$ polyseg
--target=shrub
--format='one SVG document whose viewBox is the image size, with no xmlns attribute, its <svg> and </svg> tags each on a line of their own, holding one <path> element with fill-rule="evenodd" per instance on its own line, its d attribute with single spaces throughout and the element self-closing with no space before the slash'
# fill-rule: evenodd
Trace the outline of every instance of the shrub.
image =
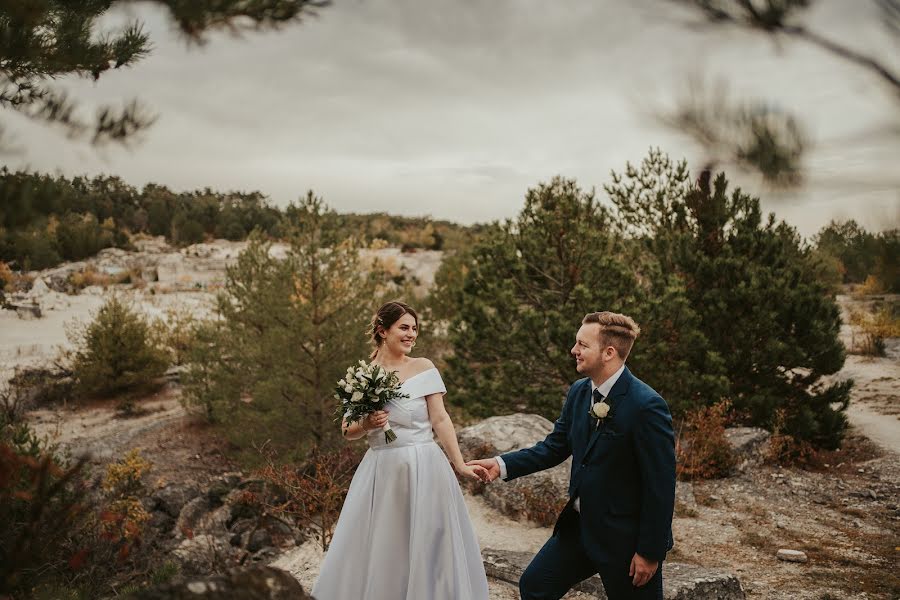
<svg viewBox="0 0 900 600">
<path fill-rule="evenodd" d="M 336 451 L 325 451 L 314 447 L 303 465 L 277 464 L 274 453 L 263 451 L 265 466 L 258 471 L 259 476 L 283 495 L 276 503 L 264 496 L 261 500 L 266 507 L 276 513 L 292 517 L 300 527 L 311 527 L 316 533 L 316 538 L 323 550 L 327 550 L 351 480 L 361 459 L 361 451 L 355 446 L 346 446 Z"/>
<path fill-rule="evenodd" d="M 70 341 L 74 347 L 72 359 L 72 370 L 76 383 L 76 391 L 82 396 L 110 396 L 123 393 L 133 393 L 149 387 L 164 373 L 168 363 L 165 351 L 158 347 L 151 334 L 150 326 L 144 318 L 116 296 L 112 296 L 96 313 L 92 322 L 84 326 L 73 326 L 67 333 Z"/>
<path fill-rule="evenodd" d="M 169 352 L 169 363 L 178 366 L 183 365 L 187 361 L 194 340 L 196 320 L 188 307 L 182 304 L 181 306 L 173 306 L 166 309 L 164 319 L 157 319 L 154 323 L 153 329 L 159 344 Z"/>
<path fill-rule="evenodd" d="M 864 355 L 879 356 L 885 356 L 885 342 L 888 338 L 900 337 L 900 318 L 894 312 L 891 306 L 885 304 L 869 312 L 858 310 L 851 312 L 850 322 L 855 327 L 859 329 L 864 340 L 853 349 Z"/>
<path fill-rule="evenodd" d="M 725 431 L 730 405 L 726 400 L 710 406 L 698 409 L 690 413 L 684 420 L 676 440 L 676 472 L 678 479 L 683 480 L 720 478 L 728 476 L 735 467 L 737 459 L 725 436 Z"/>
<path fill-rule="evenodd" d="M 785 466 L 794 465 L 806 465 L 814 454 L 815 450 L 809 443 L 785 432 L 785 413 L 783 409 L 779 409 L 776 413 L 772 433 L 763 458 L 766 463 Z"/>
<path fill-rule="evenodd" d="M 44 578 L 65 573 L 72 555 L 72 535 L 88 520 L 89 508 L 83 472 L 84 460 L 69 465 L 60 458 L 24 424 L 12 425 L 0 423 L 0 545 L 0 594 L 25 594 Z"/>
</svg>

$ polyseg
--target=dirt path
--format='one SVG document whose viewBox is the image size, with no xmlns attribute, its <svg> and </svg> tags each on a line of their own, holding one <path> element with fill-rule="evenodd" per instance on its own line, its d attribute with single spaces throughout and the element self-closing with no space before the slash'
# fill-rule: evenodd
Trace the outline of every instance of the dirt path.
<svg viewBox="0 0 900 600">
<path fill-rule="evenodd" d="M 852 378 L 855 384 L 851 393 L 852 399 L 847 411 L 848 418 L 854 426 L 884 449 L 900 455 L 900 360 L 892 356 L 880 358 L 850 355 L 838 376 L 842 379 Z"/>
<path fill-rule="evenodd" d="M 885 357 L 875 357 L 850 354 L 840 371 L 831 380 L 853 379 L 855 384 L 851 394 L 851 403 L 846 414 L 851 424 L 881 447 L 900 456 L 900 339 L 892 338 L 885 341 Z M 861 299 L 848 295 L 839 295 L 836 300 L 841 308 L 843 321 L 841 337 L 846 347 L 851 350 L 858 345 L 862 335 L 851 323 L 851 313 L 856 310 L 870 310 L 873 302 L 869 299 Z M 896 302 L 897 296 L 891 296 L 888 300 Z"/>
<path fill-rule="evenodd" d="M 140 402 L 141 415 L 132 417 L 122 417 L 113 404 L 77 409 L 40 409 L 29 413 L 30 424 L 38 435 L 47 438 L 75 456 L 88 453 L 93 463 L 104 463 L 120 456 L 135 445 L 139 437 L 177 422 L 185 416 L 185 412 L 178 399 L 177 390 L 167 387 L 158 393 Z"/>
<path fill-rule="evenodd" d="M 847 416 L 850 422 L 854 426 L 866 436 L 884 449 L 900 456 L 900 421 L 894 417 L 887 416 L 864 404 L 858 403 L 851 403 L 847 411 Z"/>
</svg>

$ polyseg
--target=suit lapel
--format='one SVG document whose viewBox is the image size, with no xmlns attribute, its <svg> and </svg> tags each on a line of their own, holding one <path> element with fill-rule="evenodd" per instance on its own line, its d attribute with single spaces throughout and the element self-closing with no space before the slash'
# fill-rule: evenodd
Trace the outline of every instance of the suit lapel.
<svg viewBox="0 0 900 600">
<path fill-rule="evenodd" d="M 621 402 L 627 395 L 630 385 L 632 376 L 629 369 L 626 367 L 611 390 L 609 395 L 606 400 L 610 405 L 613 412 L 609 418 L 613 418 Z M 600 436 L 600 428 L 593 428 L 589 427 L 591 434 L 587 447 L 585 451 L 585 456 L 587 456 Z M 591 425 L 593 424 L 593 420 L 588 417 Z"/>
</svg>

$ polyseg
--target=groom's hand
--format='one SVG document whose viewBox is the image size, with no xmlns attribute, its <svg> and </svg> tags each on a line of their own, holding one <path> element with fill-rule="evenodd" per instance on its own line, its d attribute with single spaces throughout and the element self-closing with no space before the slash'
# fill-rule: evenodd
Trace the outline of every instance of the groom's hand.
<svg viewBox="0 0 900 600">
<path fill-rule="evenodd" d="M 487 472 L 487 482 L 491 482 L 497 479 L 500 475 L 500 469 L 499 464 L 495 458 L 491 458 L 489 459 L 484 459 L 467 461 L 465 465 L 472 466 L 479 466 L 484 468 Z"/>
<path fill-rule="evenodd" d="M 635 553 L 630 565 L 629 576 L 633 576 L 633 586 L 640 587 L 645 585 L 655 574 L 659 564 L 658 561 L 650 561 Z"/>
</svg>

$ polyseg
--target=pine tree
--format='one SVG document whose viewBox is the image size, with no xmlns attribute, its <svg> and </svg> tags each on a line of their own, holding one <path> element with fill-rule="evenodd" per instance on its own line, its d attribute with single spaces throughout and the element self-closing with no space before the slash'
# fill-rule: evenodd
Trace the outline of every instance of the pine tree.
<svg viewBox="0 0 900 600">
<path fill-rule="evenodd" d="M 466 262 L 449 263 L 455 272 L 441 272 L 435 297 L 441 297 L 440 314 L 450 315 L 449 336 L 454 353 L 449 357 L 447 374 L 456 399 L 470 414 L 481 416 L 518 411 L 536 412 L 553 420 L 558 414 L 569 385 L 578 378 L 570 352 L 582 318 L 591 311 L 609 310 L 631 314 L 645 329 L 632 358 L 641 376 L 688 404 L 719 396 L 722 387 L 721 372 L 716 369 L 707 377 L 691 377 L 684 360 L 707 360 L 716 367 L 716 357 L 708 353 L 703 338 L 694 326 L 697 318 L 686 300 L 684 289 L 675 283 L 665 284 L 662 278 L 649 278 L 644 271 L 660 270 L 658 265 L 641 257 L 636 246 L 616 235 L 612 216 L 597 203 L 593 193 L 581 190 L 574 181 L 558 178 L 528 191 L 520 216 L 485 232 Z"/>
<path fill-rule="evenodd" d="M 166 352 L 155 343 L 150 326 L 144 318 L 126 303 L 116 296 L 112 296 L 100 308 L 92 321 L 85 326 L 72 328 L 67 333 L 73 346 L 72 363 L 73 374 L 77 383 L 76 390 L 83 396 L 109 396 L 137 391 L 150 385 L 163 374 L 168 364 Z"/>
<path fill-rule="evenodd" d="M 334 214 L 312 192 L 291 213 L 292 219 L 284 225 L 289 245 L 285 256 L 275 256 L 271 244 L 255 234 L 235 265 L 228 268 L 224 289 L 218 300 L 219 332 L 204 338 L 205 353 L 214 353 L 213 363 L 197 362 L 190 364 L 188 378 L 199 383 L 190 389 L 191 401 L 224 424 L 234 442 L 247 450 L 270 439 L 279 450 L 303 452 L 313 446 L 327 446 L 339 439 L 339 428 L 333 418 L 333 387 L 350 363 L 366 357 L 368 340 L 363 332 L 379 298 L 377 269 L 371 269 L 359 259 L 360 242 L 344 237 L 332 226 Z"/>
<path fill-rule="evenodd" d="M 759 201 L 737 189 L 730 193 L 724 173 L 712 180 L 710 172 L 702 173 L 696 185 L 690 183 L 687 171 L 657 151 L 644 160 L 639 170 L 629 166 L 624 176 L 614 176 L 612 184 L 606 187 L 624 222 L 651 223 L 640 238 L 670 273 L 682 280 L 688 301 L 701 318 L 699 326 L 723 362 L 728 380 L 728 394 L 737 413 L 752 424 L 774 427 L 779 411 L 783 411 L 788 434 L 831 448 L 838 446 L 847 423 L 843 411 L 848 403 L 850 383 L 823 384 L 822 377 L 838 372 L 846 355 L 838 334 L 841 325 L 839 311 L 827 283 L 819 280 L 815 256 L 794 229 L 770 216 L 763 222 Z M 656 198 L 652 206 L 681 217 L 664 225 L 654 218 L 656 211 L 635 199 L 649 194 Z M 666 192 L 657 195 L 658 173 L 679 183 L 665 186 Z"/>
</svg>

